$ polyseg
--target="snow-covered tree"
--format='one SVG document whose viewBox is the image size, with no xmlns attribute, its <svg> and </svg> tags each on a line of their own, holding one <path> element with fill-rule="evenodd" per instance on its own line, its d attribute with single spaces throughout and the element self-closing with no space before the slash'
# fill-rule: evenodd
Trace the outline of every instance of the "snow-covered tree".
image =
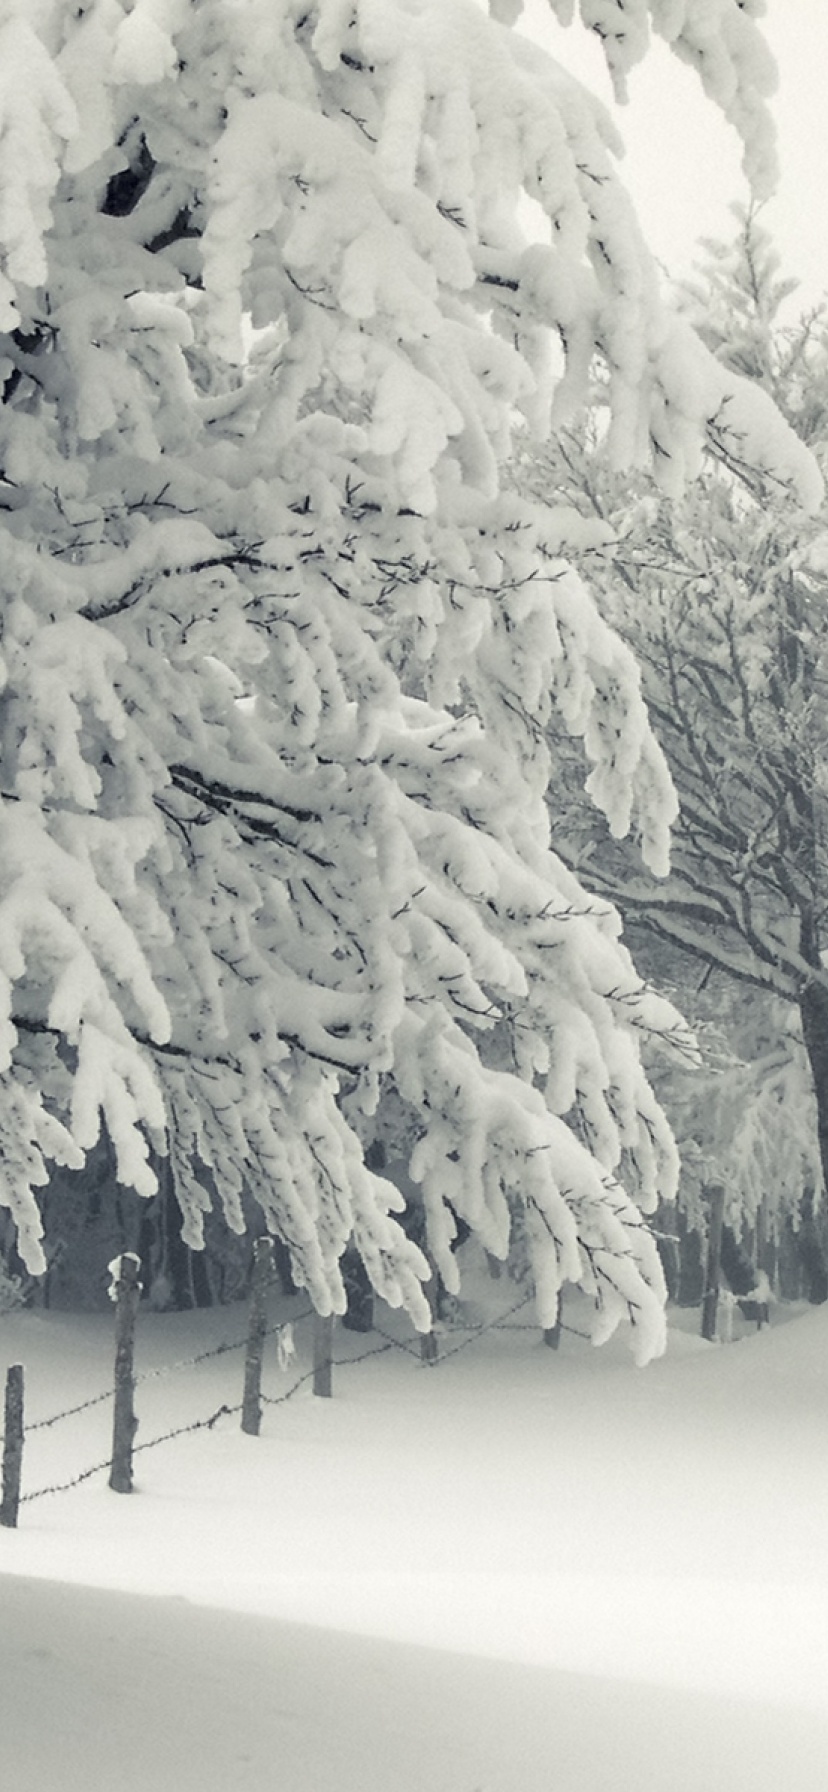
<svg viewBox="0 0 828 1792">
<path fill-rule="evenodd" d="M 31 1268 L 40 1260 L 37 1190 L 53 1162 L 79 1165 L 106 1125 L 122 1183 L 152 1192 L 151 1151 L 168 1153 L 187 1240 L 197 1247 L 212 1187 L 235 1231 L 252 1195 L 321 1310 L 343 1306 L 339 1258 L 352 1235 L 378 1291 L 427 1325 L 423 1258 L 393 1219 L 398 1191 L 366 1164 L 364 1147 L 393 1120 L 424 1198 L 430 1255 L 451 1287 L 455 1214 L 502 1256 L 514 1203 L 524 1207 L 542 1323 L 553 1323 L 562 1278 L 582 1283 L 595 1298 L 597 1338 L 630 1316 L 640 1357 L 660 1348 L 663 1282 L 642 1211 L 675 1182 L 676 1149 L 640 1064 L 640 1040 L 679 1030 L 678 1017 L 637 978 L 611 908 L 587 894 L 555 853 L 544 800 L 552 769 L 545 730 L 553 712 L 586 743 L 592 794 L 620 835 L 634 816 L 650 862 L 664 871 L 673 792 L 648 728 L 633 657 L 605 624 L 566 557 L 592 530 L 571 505 L 540 507 L 504 488 L 501 472 L 518 418 L 542 435 L 574 413 L 596 359 L 608 380 L 609 450 L 619 464 L 654 460 L 665 490 L 697 471 L 707 430 L 814 503 L 819 475 L 768 399 L 740 385 L 660 303 L 649 258 L 615 168 L 616 130 L 601 107 L 509 24 L 519 6 L 455 0 L 0 0 L 0 503 L 3 507 L 0 1186 Z M 580 8 L 621 79 L 654 24 L 690 60 L 743 135 L 756 184 L 769 179 L 768 58 L 744 0 L 605 1 Z"/>
<path fill-rule="evenodd" d="M 687 1160 L 684 1193 L 692 1202 L 694 1183 L 726 1182 L 732 1215 L 752 1220 L 764 1196 L 780 1215 L 796 1210 L 828 1176 L 828 971 L 826 967 L 826 779 L 828 775 L 825 686 L 828 621 L 824 517 L 804 515 L 751 460 L 750 452 L 710 436 L 707 471 L 678 504 L 667 506 L 638 479 L 611 475 L 600 453 L 600 406 L 541 474 L 607 525 L 611 548 L 595 557 L 593 576 L 605 610 L 637 654 L 650 713 L 680 798 L 669 879 L 656 882 L 626 846 L 608 842 L 573 790 L 569 857 L 594 888 L 619 902 L 640 962 L 671 976 L 684 1012 L 718 1036 L 706 1077 L 683 1077 L 668 1101 L 683 1138 L 694 1138 L 698 1151 Z M 821 310 L 784 324 L 779 311 L 796 286 L 779 278 L 779 259 L 756 211 L 736 208 L 738 227 L 732 242 L 710 244 L 697 278 L 682 289 L 679 300 L 718 357 L 770 392 L 818 458 L 825 454 L 828 340 Z"/>
</svg>

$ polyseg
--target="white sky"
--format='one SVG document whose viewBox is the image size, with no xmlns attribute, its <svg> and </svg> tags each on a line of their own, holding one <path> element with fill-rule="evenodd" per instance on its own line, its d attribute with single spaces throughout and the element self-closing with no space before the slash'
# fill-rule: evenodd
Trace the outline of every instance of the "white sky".
<svg viewBox="0 0 828 1792">
<path fill-rule="evenodd" d="M 546 0 L 525 0 L 524 27 L 613 109 L 628 151 L 622 169 L 650 246 L 670 273 L 680 276 L 689 272 L 700 236 L 729 236 L 733 226 L 727 209 L 732 200 L 746 198 L 739 140 L 704 94 L 696 76 L 656 40 L 646 61 L 630 77 L 630 105 L 616 109 L 598 41 L 579 24 L 563 30 L 553 19 Z M 768 0 L 763 30 L 777 61 L 781 82 L 773 107 L 777 123 L 781 178 L 778 192 L 764 215 L 782 257 L 781 273 L 802 283 L 794 305 L 816 302 L 828 288 L 828 0 Z"/>
</svg>

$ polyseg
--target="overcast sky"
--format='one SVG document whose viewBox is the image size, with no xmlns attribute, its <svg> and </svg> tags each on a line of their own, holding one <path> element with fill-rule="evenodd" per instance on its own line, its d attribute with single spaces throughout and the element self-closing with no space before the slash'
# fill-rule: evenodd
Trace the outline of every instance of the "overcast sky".
<svg viewBox="0 0 828 1792">
<path fill-rule="evenodd" d="M 672 274 L 684 275 L 692 264 L 698 237 L 730 235 L 729 202 L 746 196 L 738 139 L 703 94 L 697 78 L 659 43 L 630 79 L 630 104 L 615 109 L 598 42 L 579 25 L 565 30 L 556 25 L 545 0 L 526 0 L 525 26 L 613 109 L 627 148 L 623 171 L 651 247 Z M 774 102 L 782 176 L 779 191 L 765 213 L 782 257 L 782 274 L 802 281 L 801 302 L 813 303 L 828 291 L 828 0 L 769 0 L 763 29 L 779 66 L 780 88 Z"/>
</svg>

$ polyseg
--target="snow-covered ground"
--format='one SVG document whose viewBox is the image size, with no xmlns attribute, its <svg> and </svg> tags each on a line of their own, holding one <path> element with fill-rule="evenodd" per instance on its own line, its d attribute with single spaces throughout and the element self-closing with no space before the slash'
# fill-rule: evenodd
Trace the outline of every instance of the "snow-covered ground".
<svg viewBox="0 0 828 1792">
<path fill-rule="evenodd" d="M 717 1347 L 674 1329 L 667 1358 L 639 1372 L 619 1341 L 597 1352 L 570 1331 L 553 1354 L 532 1329 L 491 1331 L 433 1370 L 394 1348 L 335 1371 L 333 1400 L 314 1399 L 306 1383 L 291 1400 L 267 1408 L 260 1438 L 243 1437 L 234 1415 L 138 1455 L 134 1496 L 111 1494 L 104 1474 L 22 1506 L 18 1531 L 0 1531 L 0 1783 L 21 1792 L 247 1792 L 755 1792 L 826 1792 L 828 1773 L 828 1310 L 776 1314 L 772 1329 Z M 112 1350 L 111 1315 L 19 1314 L 0 1319 L 3 1362 L 25 1362 L 30 1423 L 108 1387 Z M 241 1399 L 240 1351 L 141 1384 L 139 1443 Z M 107 1455 L 112 1411 L 106 1401 L 27 1438 L 24 1489 L 66 1480 Z M 208 1314 L 139 1316 L 139 1370 L 162 1366 L 245 1332 L 243 1308 Z M 299 1359 L 281 1377 L 271 1345 L 264 1388 L 284 1392 L 307 1365 L 308 1325 L 298 1326 Z M 338 1331 L 336 1355 L 358 1355 L 383 1341 Z"/>
</svg>

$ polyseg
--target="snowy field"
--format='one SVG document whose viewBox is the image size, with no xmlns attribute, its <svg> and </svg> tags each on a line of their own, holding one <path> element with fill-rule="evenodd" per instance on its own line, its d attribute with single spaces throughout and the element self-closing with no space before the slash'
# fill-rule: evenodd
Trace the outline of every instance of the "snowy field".
<svg viewBox="0 0 828 1792">
<path fill-rule="evenodd" d="M 134 1496 L 111 1494 L 104 1475 L 21 1506 L 19 1531 L 1 1531 L 0 1783 L 21 1792 L 269 1792 L 675 1792 L 826 1792 L 828 1764 L 828 1310 L 799 1311 L 723 1347 L 674 1330 L 667 1358 L 639 1372 L 619 1342 L 596 1352 L 569 1331 L 556 1355 L 530 1329 L 489 1332 L 432 1371 L 396 1349 L 335 1371 L 333 1400 L 314 1399 L 306 1385 L 289 1401 L 266 1408 L 261 1438 L 242 1437 L 235 1415 L 138 1455 Z M 21 1314 L 0 1320 L 4 1362 L 25 1361 L 30 1423 L 107 1388 L 112 1350 L 112 1317 Z M 141 1385 L 139 1442 L 238 1402 L 242 1393 L 239 1351 Z M 104 1402 L 28 1438 L 23 1490 L 68 1479 L 108 1454 L 110 1406 Z M 207 1314 L 139 1316 L 139 1371 L 162 1366 L 245 1332 L 243 1308 Z M 306 1368 L 307 1326 L 297 1327 L 298 1360 L 281 1376 L 272 1346 L 264 1387 L 278 1395 Z M 336 1355 L 358 1355 L 383 1339 L 337 1332 Z"/>
</svg>

